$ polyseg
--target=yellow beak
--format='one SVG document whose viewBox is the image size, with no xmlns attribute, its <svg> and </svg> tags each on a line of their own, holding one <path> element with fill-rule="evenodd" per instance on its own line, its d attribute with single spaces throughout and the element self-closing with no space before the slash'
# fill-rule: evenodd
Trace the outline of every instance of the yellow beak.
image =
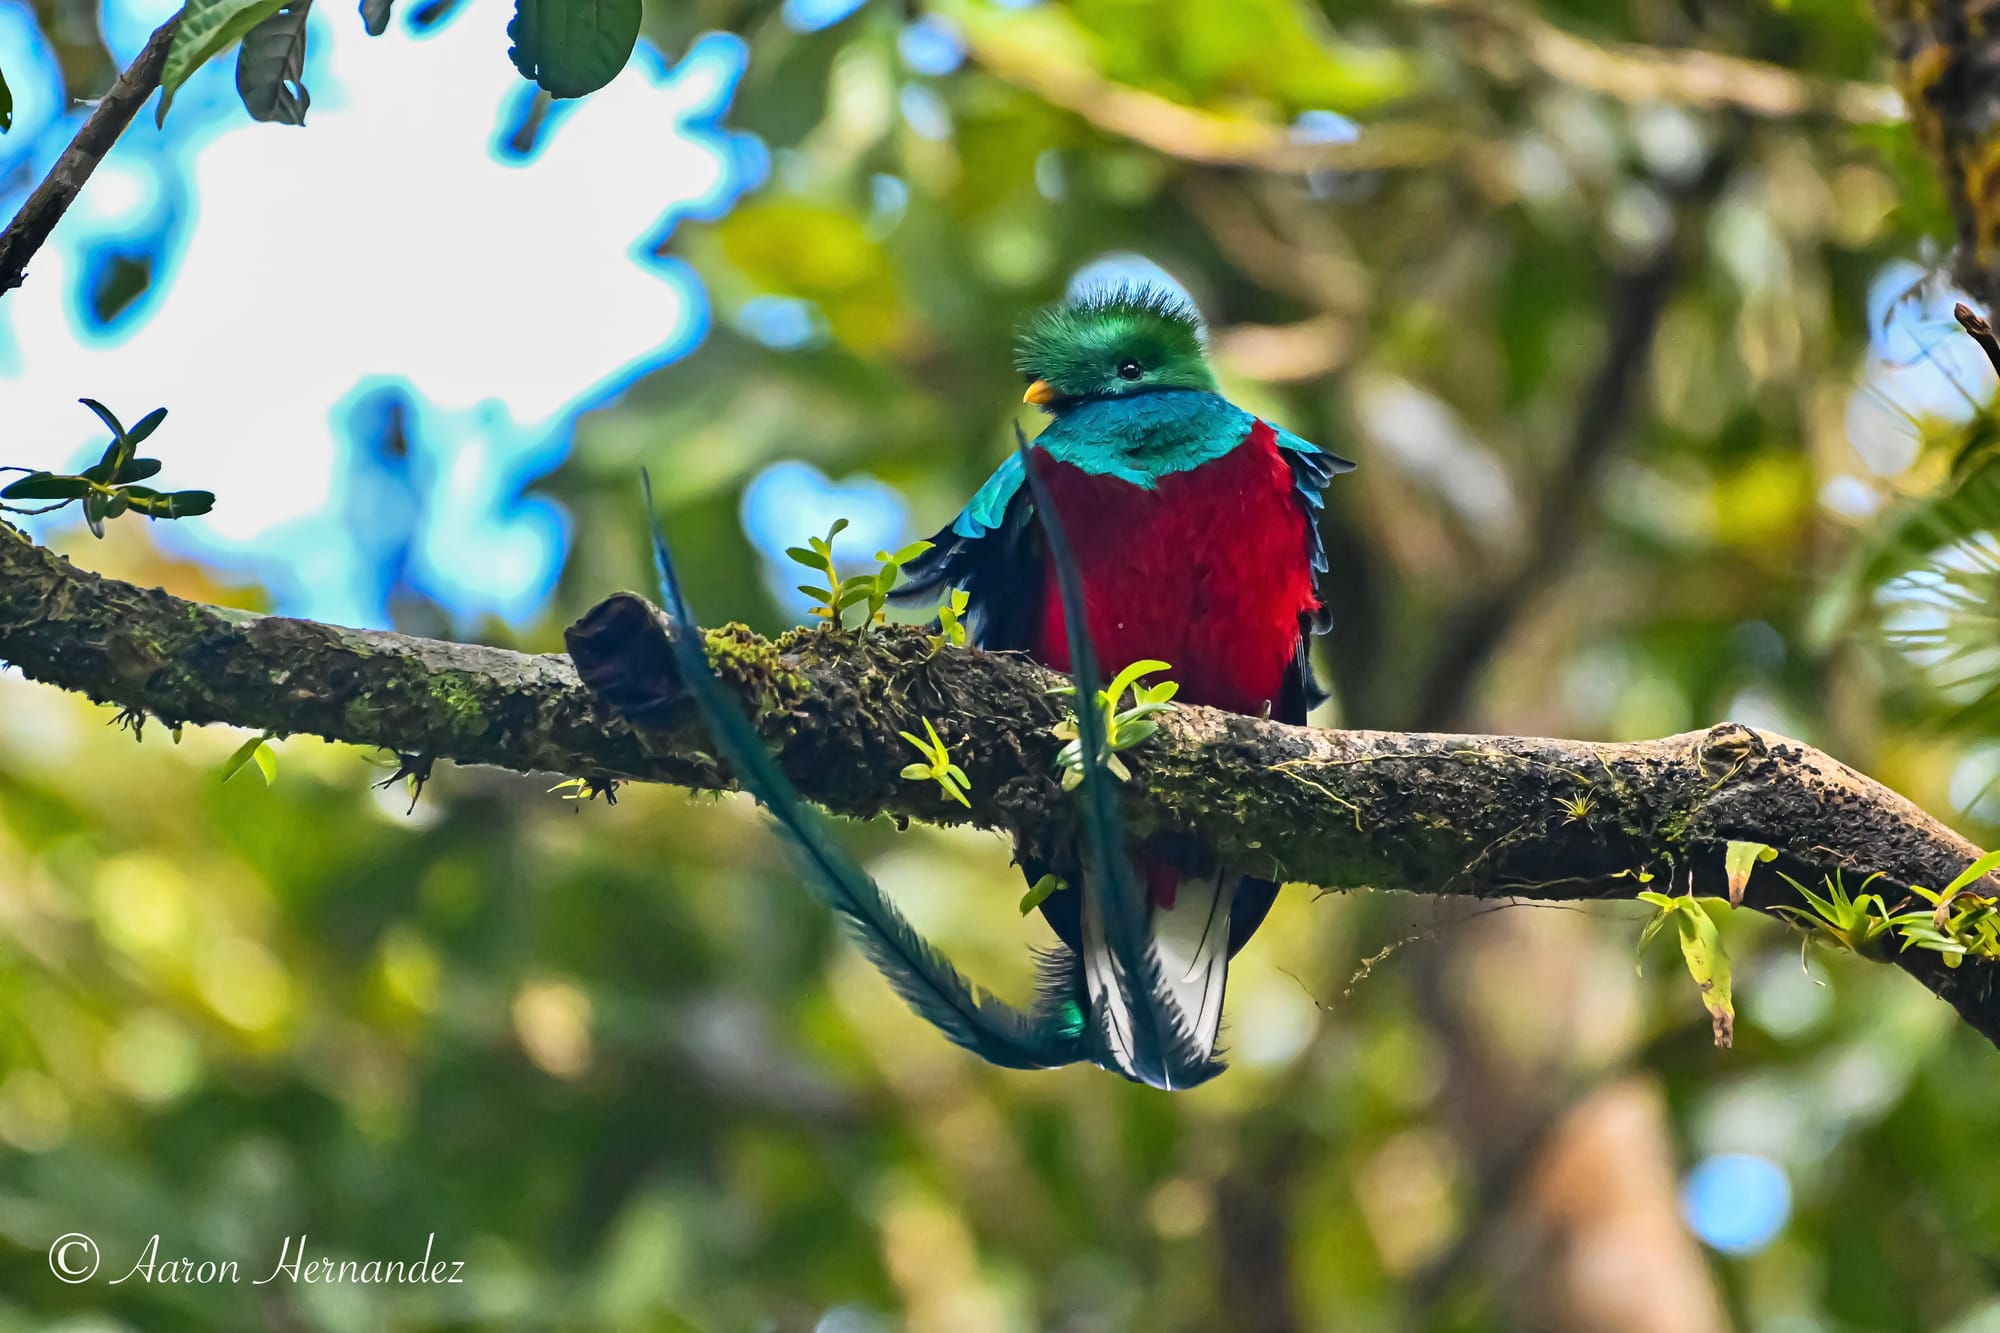
<svg viewBox="0 0 2000 1333">
<path fill-rule="evenodd" d="M 1044 405 L 1053 401 L 1059 396 L 1052 386 L 1045 380 L 1038 379 L 1029 385 L 1024 395 L 1023 402 L 1036 405 Z"/>
</svg>

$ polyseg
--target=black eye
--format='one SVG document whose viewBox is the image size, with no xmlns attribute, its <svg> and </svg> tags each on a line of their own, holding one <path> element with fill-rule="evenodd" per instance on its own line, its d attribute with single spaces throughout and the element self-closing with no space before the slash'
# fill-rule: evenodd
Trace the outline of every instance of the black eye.
<svg viewBox="0 0 2000 1333">
<path fill-rule="evenodd" d="M 1135 360 L 1127 359 L 1119 364 L 1116 371 L 1120 378 L 1129 381 L 1135 381 L 1141 378 L 1144 373 L 1143 367 Z"/>
</svg>

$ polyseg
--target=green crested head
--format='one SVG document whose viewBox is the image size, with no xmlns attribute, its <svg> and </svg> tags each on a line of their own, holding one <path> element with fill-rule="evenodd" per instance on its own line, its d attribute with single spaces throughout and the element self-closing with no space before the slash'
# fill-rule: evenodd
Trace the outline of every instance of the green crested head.
<svg viewBox="0 0 2000 1333">
<path fill-rule="evenodd" d="M 1045 309 L 1028 320 L 1017 337 L 1017 366 L 1031 381 L 1025 400 L 1053 412 L 1082 401 L 1115 399 L 1165 389 L 1215 390 L 1216 383 L 1206 361 L 1199 314 L 1185 298 L 1162 287 L 1122 285 L 1086 294 Z"/>
</svg>

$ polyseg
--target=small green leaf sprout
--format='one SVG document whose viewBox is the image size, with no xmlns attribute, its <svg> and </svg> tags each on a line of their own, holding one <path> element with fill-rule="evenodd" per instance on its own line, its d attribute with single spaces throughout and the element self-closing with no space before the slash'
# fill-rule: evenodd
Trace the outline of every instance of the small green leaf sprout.
<svg viewBox="0 0 2000 1333">
<path fill-rule="evenodd" d="M 824 587 L 808 584 L 797 585 L 798 591 L 817 600 L 808 612 L 815 617 L 837 622 L 843 585 L 832 558 L 832 540 L 850 525 L 846 518 L 835 519 L 825 538 L 809 537 L 808 547 L 790 547 L 785 553 L 793 562 L 822 575 L 830 586 Z"/>
<path fill-rule="evenodd" d="M 845 628 L 846 613 L 854 606 L 864 607 L 860 630 L 885 622 L 886 601 L 901 573 L 902 566 L 932 547 L 929 541 L 912 542 L 894 552 L 878 551 L 875 556 L 880 568 L 871 573 L 843 577 L 837 570 L 832 548 L 833 539 L 850 525 L 843 517 L 834 522 L 825 537 L 809 537 L 808 546 L 788 548 L 786 554 L 794 562 L 820 576 L 826 585 L 810 584 L 798 585 L 798 590 L 817 600 L 808 613 L 835 628 Z"/>
<path fill-rule="evenodd" d="M 927 540 L 916 540 L 892 552 L 877 550 L 874 558 L 880 563 L 877 572 L 866 580 L 873 585 L 866 599 L 867 615 L 864 626 L 883 623 L 886 619 L 885 609 L 888 598 L 900 576 L 903 565 L 932 549 L 933 543 Z"/>
<path fill-rule="evenodd" d="M 1711 1018 L 1714 1042 L 1719 1048 L 1732 1046 L 1734 1016 L 1731 963 L 1710 905 L 1723 906 L 1723 901 L 1645 891 L 1635 896 L 1658 909 L 1641 933 L 1638 949 L 1641 956 L 1648 943 L 1670 920 L 1675 924 L 1684 961 L 1700 992 L 1703 1003 Z"/>
<path fill-rule="evenodd" d="M 1903 949 L 1917 948 L 1939 954 L 1945 966 L 1957 968 L 1966 956 L 2000 961 L 2000 901 L 1971 887 L 2000 866 L 2000 850 L 1976 859 L 1943 890 L 1935 891 L 1921 885 L 1910 885 L 1910 894 L 1927 906 L 1918 906 L 1907 896 L 1891 907 L 1883 894 L 1870 892 L 1848 895 L 1839 872 L 1823 878 L 1824 894 L 1814 892 L 1788 875 L 1783 876 L 1807 903 L 1804 908 L 1781 904 L 1771 909 L 1805 924 L 1811 938 L 1878 960 L 1887 956 L 1886 940 L 1893 935 Z M 1879 871 L 1862 884 L 1863 891 L 1883 876 Z"/>
<path fill-rule="evenodd" d="M 959 588 L 949 589 L 947 597 L 937 608 L 937 616 L 941 633 L 932 638 L 934 648 L 949 645 L 963 647 L 967 645 L 967 630 L 964 619 L 969 603 L 969 593 Z"/>
<path fill-rule="evenodd" d="M 1066 881 L 1051 873 L 1042 876 L 1025 892 L 1018 905 L 1021 915 L 1026 916 L 1056 892 L 1063 890 L 1067 887 Z"/>
<path fill-rule="evenodd" d="M 1772 909 L 1803 922 L 1820 937 L 1853 952 L 1873 957 L 1881 956 L 1880 940 L 1890 928 L 1888 907 L 1879 894 L 1865 891 L 1881 876 L 1881 871 L 1869 876 L 1861 886 L 1863 891 L 1851 897 L 1845 889 L 1843 877 L 1837 872 L 1823 880 L 1825 895 L 1818 894 L 1780 870 L 1780 875 L 1785 878 L 1806 902 L 1809 910 L 1782 904 Z"/>
<path fill-rule="evenodd" d="M 2000 959 L 2000 914 L 1992 897 L 1970 891 L 1970 886 L 2000 866 L 2000 852 L 1992 852 L 1975 860 L 1943 890 L 1934 892 L 1922 886 L 1912 886 L 1912 891 L 1932 906 L 1928 909 L 1914 909 L 1893 913 L 1888 919 L 1906 948 L 1914 947 L 1937 952 L 1947 967 L 1958 967 L 1965 956 Z"/>
<path fill-rule="evenodd" d="M 905 779 L 935 781 L 946 796 L 969 809 L 969 780 L 963 770 L 953 762 L 946 746 L 928 717 L 922 721 L 929 740 L 907 731 L 898 733 L 923 756 L 924 761 L 906 765 L 899 775 Z"/>
<path fill-rule="evenodd" d="M 1892 937 L 1904 951 L 1913 947 L 1937 953 L 1946 967 L 1957 968 L 1966 956 L 2000 961 L 2000 901 L 1971 887 L 2000 866 L 2000 850 L 1976 859 L 1941 892 L 1914 884 L 1909 891 L 1926 906 L 1913 906 L 1909 896 L 1891 907 L 1882 893 L 1870 889 L 1884 874 L 1872 874 L 1851 894 L 1839 870 L 1822 878 L 1823 893 L 1812 890 L 1783 871 L 1778 872 L 1798 894 L 1806 906 L 1778 904 L 1769 909 L 1803 924 L 1812 938 L 1881 962 L 1887 958 Z M 1676 922 L 1685 960 L 1711 1014 L 1717 1045 L 1729 1046 L 1734 1018 L 1729 961 L 1713 914 L 1726 900 L 1641 891 L 1636 897 L 1658 909 L 1640 934 L 1640 953 L 1669 920 Z M 1755 864 L 1775 860 L 1776 850 L 1763 843 L 1731 840 L 1724 859 L 1732 905 L 1739 902 Z"/>
<path fill-rule="evenodd" d="M 136 484 L 157 474 L 162 467 L 158 459 L 137 457 L 137 448 L 156 430 L 167 414 L 165 407 L 153 409 L 128 430 L 110 410 L 93 399 L 80 399 L 113 434 L 98 463 L 75 475 L 16 467 L 0 467 L 0 472 L 20 472 L 26 474 L 0 490 L 0 501 L 50 501 L 35 508 L 0 503 L 0 512 L 31 515 L 51 512 L 81 500 L 84 519 L 95 537 L 103 538 L 105 521 L 130 510 L 155 519 L 174 519 L 208 513 L 216 500 L 212 492 L 195 490 L 167 492 Z"/>
<path fill-rule="evenodd" d="M 1777 850 L 1762 842 L 1732 840 L 1727 843 L 1725 850 L 1725 868 L 1728 896 L 1731 906 L 1741 905 L 1755 863 L 1775 860 Z"/>
<path fill-rule="evenodd" d="M 254 761 L 255 766 L 267 786 L 274 785 L 277 774 L 277 763 L 274 751 L 269 743 L 276 734 L 268 731 L 248 739 L 235 750 L 219 770 L 219 782 L 226 782 Z"/>
<path fill-rule="evenodd" d="M 1130 780 L 1129 771 L 1116 754 L 1148 739 L 1159 727 L 1153 715 L 1175 710 L 1172 700 L 1179 688 L 1173 680 L 1146 687 L 1139 683 L 1143 677 L 1172 669 L 1167 662 L 1147 659 L 1132 663 L 1119 672 L 1107 688 L 1099 692 L 1098 703 L 1103 712 L 1107 752 L 1103 758 L 1105 767 L 1120 781 Z M 1083 767 L 1078 728 L 1073 717 L 1053 727 L 1053 734 L 1066 742 L 1056 758 L 1064 791 L 1074 790 L 1082 782 Z M 1120 711 L 1118 703 L 1129 689 L 1133 698 L 1133 706 Z M 1048 691 L 1053 694 L 1074 694 L 1074 687 L 1066 685 Z"/>
</svg>

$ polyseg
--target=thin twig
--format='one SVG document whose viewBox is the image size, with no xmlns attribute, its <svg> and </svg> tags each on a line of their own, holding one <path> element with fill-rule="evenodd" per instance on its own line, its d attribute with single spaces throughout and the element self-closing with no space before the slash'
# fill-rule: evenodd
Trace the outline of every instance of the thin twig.
<svg viewBox="0 0 2000 1333">
<path fill-rule="evenodd" d="M 1962 301 L 1954 307 L 1954 316 L 1965 331 L 1983 350 L 1996 371 L 1996 375 L 2000 375 L 2000 344 L 1990 323 Z"/>
<path fill-rule="evenodd" d="M 162 71 L 177 19 L 170 19 L 154 31 L 141 53 L 122 73 L 92 111 L 53 166 L 0 235 L 0 296 L 22 284 L 27 266 L 107 152 L 160 83 Z"/>
</svg>

